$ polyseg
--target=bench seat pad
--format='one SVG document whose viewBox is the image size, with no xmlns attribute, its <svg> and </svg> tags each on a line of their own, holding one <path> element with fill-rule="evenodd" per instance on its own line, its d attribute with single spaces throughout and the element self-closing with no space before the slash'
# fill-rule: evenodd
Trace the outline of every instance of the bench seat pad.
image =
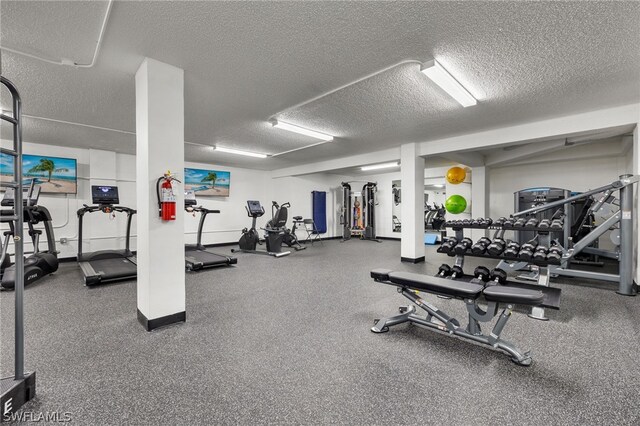
<svg viewBox="0 0 640 426">
<path fill-rule="evenodd" d="M 437 294 L 449 296 L 457 298 L 469 298 L 474 299 L 480 296 L 483 289 L 483 285 L 474 283 L 457 281 L 443 278 L 407 272 L 390 272 L 388 275 L 391 283 L 404 287 Z"/>
<path fill-rule="evenodd" d="M 498 285 L 490 286 L 484 289 L 483 293 L 484 297 L 487 301 L 492 301 L 504 303 L 510 303 L 524 305 L 540 305 L 544 299 L 544 295 L 541 291 L 524 289 Z"/>
</svg>

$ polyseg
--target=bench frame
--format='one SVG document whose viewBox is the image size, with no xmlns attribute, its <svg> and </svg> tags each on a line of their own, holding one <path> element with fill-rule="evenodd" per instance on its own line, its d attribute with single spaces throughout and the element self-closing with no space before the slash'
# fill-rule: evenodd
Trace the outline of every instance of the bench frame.
<svg viewBox="0 0 640 426">
<path fill-rule="evenodd" d="M 399 307 L 400 314 L 382 319 L 376 319 L 371 330 L 375 333 L 383 333 L 389 331 L 389 327 L 406 322 L 417 324 L 424 327 L 488 346 L 494 350 L 503 352 L 510 356 L 511 361 L 520 366 L 529 366 L 533 362 L 530 351 L 522 352 L 513 344 L 499 337 L 512 313 L 514 305 L 509 303 L 505 303 L 497 321 L 490 334 L 486 335 L 482 333 L 480 323 L 487 323 L 492 321 L 500 309 L 500 303 L 493 301 L 487 302 L 487 307 L 484 311 L 478 304 L 477 299 L 469 298 L 458 298 L 464 301 L 470 317 L 467 326 L 463 328 L 458 320 L 448 315 L 420 297 L 417 291 L 390 281 L 374 277 L 374 281 L 396 286 L 398 291 L 415 305 L 427 312 L 426 317 L 418 316 L 414 305 Z"/>
</svg>

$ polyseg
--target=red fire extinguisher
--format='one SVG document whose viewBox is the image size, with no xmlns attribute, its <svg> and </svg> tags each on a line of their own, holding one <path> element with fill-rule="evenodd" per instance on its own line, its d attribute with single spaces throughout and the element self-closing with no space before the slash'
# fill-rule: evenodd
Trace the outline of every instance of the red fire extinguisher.
<svg viewBox="0 0 640 426">
<path fill-rule="evenodd" d="M 158 200 L 159 216 L 164 221 L 176 220 L 176 198 L 173 190 L 172 183 L 174 181 L 180 183 L 180 181 L 170 174 L 170 170 L 157 180 L 157 192 Z"/>
</svg>

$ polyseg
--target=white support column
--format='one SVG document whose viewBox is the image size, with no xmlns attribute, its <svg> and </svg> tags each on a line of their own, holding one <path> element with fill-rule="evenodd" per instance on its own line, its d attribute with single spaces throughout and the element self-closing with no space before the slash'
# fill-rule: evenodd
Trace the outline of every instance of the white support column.
<svg viewBox="0 0 640 426">
<path fill-rule="evenodd" d="M 640 235 L 640 187 L 639 189 L 640 184 L 636 184 L 636 186 L 634 205 L 636 211 L 636 215 L 634 227 L 635 242 L 634 247 L 636 254 L 635 258 L 636 262 L 635 266 L 636 270 L 635 279 L 637 284 L 640 285 L 640 248 L 637 236 Z M 632 152 L 633 158 L 632 162 L 633 166 L 633 174 L 636 175 L 640 174 L 640 119 L 633 133 L 633 143 Z"/>
<path fill-rule="evenodd" d="M 185 284 L 183 185 L 173 182 L 177 205 L 175 221 L 162 221 L 158 214 L 156 190 L 156 180 L 169 170 L 182 178 L 184 167 L 184 95 L 183 70 L 146 57 L 136 74 L 136 131 L 137 135 L 136 182 L 138 204 L 137 215 L 137 252 L 138 268 L 137 291 L 138 319 L 148 331 L 172 323 L 186 321 Z"/>
<path fill-rule="evenodd" d="M 472 168 L 471 202 L 471 218 L 481 218 L 489 216 L 489 179 L 488 168 L 484 166 Z M 473 229 L 471 232 L 471 238 L 475 241 L 484 236 L 486 236 L 486 231 Z"/>
<path fill-rule="evenodd" d="M 418 144 L 412 143 L 401 145 L 401 181 L 402 189 L 401 218 L 402 227 L 401 238 L 401 260 L 414 263 L 423 262 L 425 258 L 424 237 L 424 190 L 425 160 L 417 155 Z"/>
</svg>

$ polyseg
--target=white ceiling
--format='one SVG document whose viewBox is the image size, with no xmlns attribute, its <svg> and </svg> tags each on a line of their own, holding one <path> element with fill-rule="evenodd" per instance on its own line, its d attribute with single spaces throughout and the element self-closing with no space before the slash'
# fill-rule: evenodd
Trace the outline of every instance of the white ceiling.
<svg viewBox="0 0 640 426">
<path fill-rule="evenodd" d="M 221 154 L 197 145 L 186 145 L 187 160 L 264 169 L 272 169 L 378 150 L 413 141 L 417 142 L 640 101 L 640 3 L 634 2 L 272 2 L 114 2 L 96 66 L 87 70 L 51 64 L 2 51 L 2 74 L 15 82 L 21 91 L 26 115 L 125 131 L 121 133 L 27 117 L 24 130 L 25 141 L 135 152 L 135 106 L 134 75 L 145 55 L 185 69 L 185 140 L 273 154 L 309 144 L 315 140 L 271 128 L 266 120 L 273 117 L 338 136 L 335 142 L 264 160 Z M 67 58 L 79 63 L 90 63 L 107 2 L 37 2 L 1 1 L 0 8 L 1 45 L 54 59 Z M 463 109 L 419 72 L 419 64 L 404 64 L 301 107 L 288 108 L 406 59 L 425 61 L 435 57 L 481 101 L 477 106 Z"/>
</svg>

